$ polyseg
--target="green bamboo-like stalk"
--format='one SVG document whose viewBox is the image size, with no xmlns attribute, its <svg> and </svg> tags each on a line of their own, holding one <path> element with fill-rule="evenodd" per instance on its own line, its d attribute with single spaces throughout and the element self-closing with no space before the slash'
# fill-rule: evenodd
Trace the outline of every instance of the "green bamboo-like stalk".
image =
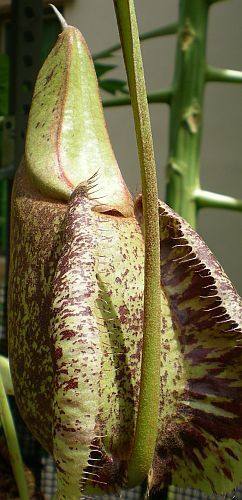
<svg viewBox="0 0 242 500">
<path fill-rule="evenodd" d="M 241 211 L 242 201 L 229 196 L 205 191 L 200 188 L 200 151 L 202 130 L 204 93 L 206 83 L 213 82 L 231 83 L 235 84 L 242 83 L 242 72 L 234 70 L 213 67 L 206 64 L 206 44 L 209 7 L 216 2 L 207 0 L 198 0 L 194 2 L 187 0 L 180 0 L 179 19 L 178 25 L 179 27 L 175 70 L 174 75 L 173 90 L 170 101 L 171 108 L 170 125 L 170 139 L 168 169 L 168 180 L 166 196 L 167 203 L 187 220 L 192 226 L 196 228 L 198 210 L 205 207 L 210 208 L 222 208 Z"/>
<path fill-rule="evenodd" d="M 170 105 L 170 128 L 168 170 L 166 196 L 167 203 L 187 220 L 192 226 L 196 228 L 198 211 L 202 208 L 220 208 L 241 211 L 242 201 L 229 196 L 202 190 L 200 186 L 200 150 L 202 133 L 203 105 L 205 85 L 212 82 L 235 84 L 242 84 L 242 72 L 237 70 L 219 68 L 206 64 L 206 52 L 207 30 L 209 8 L 215 3 L 223 0 L 197 0 L 193 3 L 189 0 L 180 0 L 179 9 L 179 21 L 163 29 L 140 35 L 140 40 L 159 35 L 173 32 L 172 26 L 176 28 L 178 35 L 176 61 L 172 88 L 150 92 L 147 97 L 149 103 L 164 103 Z M 131 101 L 129 96 L 124 96 L 103 101 L 105 107 L 124 106 L 129 105 Z"/>
<path fill-rule="evenodd" d="M 166 200 L 168 204 L 189 221 L 192 226 L 196 227 L 198 207 L 196 201 L 195 192 L 200 188 L 199 173 L 200 166 L 199 161 L 201 138 L 202 115 L 205 80 L 205 67 L 206 39 L 208 12 L 208 0 L 197 0 L 193 3 L 189 0 L 180 0 L 179 27 L 175 70 L 173 86 L 173 93 L 171 103 L 170 132 L 170 139 L 168 169 L 168 179 Z"/>
<path fill-rule="evenodd" d="M 145 231 L 145 262 L 144 285 L 144 317 L 142 358 L 139 402 L 134 441 L 131 455 L 128 466 L 127 486 L 131 487 L 141 483 L 147 476 L 152 463 L 157 435 L 159 408 L 160 386 L 160 323 L 161 319 L 160 276 L 159 226 L 158 209 L 158 197 L 156 177 L 156 171 L 151 130 L 139 38 L 133 0 L 114 0 L 121 41 L 125 62 L 134 117 L 140 165 L 141 173 L 143 207 Z"/>
<path fill-rule="evenodd" d="M 5 391 L 1 375 L 0 373 L 0 418 L 2 422 L 3 428 L 7 443 L 10 455 L 10 459 L 14 475 L 20 496 L 20 500 L 29 500 L 28 488 L 27 485 L 22 459 L 15 428 L 14 423 L 8 401 Z"/>
</svg>

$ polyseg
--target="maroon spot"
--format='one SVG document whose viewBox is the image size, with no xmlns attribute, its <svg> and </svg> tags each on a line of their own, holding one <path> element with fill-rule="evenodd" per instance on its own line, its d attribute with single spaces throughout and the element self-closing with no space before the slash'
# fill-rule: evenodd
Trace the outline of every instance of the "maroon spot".
<svg viewBox="0 0 242 500">
<path fill-rule="evenodd" d="M 61 340 L 67 340 L 73 337 L 74 335 L 75 337 L 75 333 L 71 330 L 64 330 L 63 332 L 62 330 L 61 336 Z"/>
<path fill-rule="evenodd" d="M 54 356 L 55 354 L 55 359 L 56 361 L 62 357 L 63 353 L 62 349 L 63 348 L 59 347 L 55 349 L 55 353 Z"/>
<path fill-rule="evenodd" d="M 78 378 L 73 378 L 69 380 L 64 382 L 65 390 L 67 391 L 71 389 L 74 389 L 78 387 Z"/>
<path fill-rule="evenodd" d="M 125 324 L 127 320 L 127 316 L 129 315 L 129 311 L 126 305 L 124 305 L 119 307 L 119 311 L 120 319 L 121 323 Z"/>
<path fill-rule="evenodd" d="M 228 468 L 222 467 L 222 470 L 225 476 L 231 481 L 233 481 L 233 476 L 231 472 Z"/>
<path fill-rule="evenodd" d="M 196 425 L 202 428 L 211 435 L 218 441 L 222 439 L 241 439 L 242 432 L 239 418 L 235 419 L 228 418 L 221 416 L 214 415 L 211 413 L 206 413 L 196 409 L 192 410 L 194 421 Z"/>
<path fill-rule="evenodd" d="M 56 69 L 56 65 L 49 73 L 46 77 L 45 80 L 44 85 L 47 85 L 52 78 L 55 70 Z"/>
<path fill-rule="evenodd" d="M 238 461 L 239 461 L 239 458 L 235 455 L 231 449 L 227 448 L 225 448 L 225 451 L 233 458 Z"/>
</svg>

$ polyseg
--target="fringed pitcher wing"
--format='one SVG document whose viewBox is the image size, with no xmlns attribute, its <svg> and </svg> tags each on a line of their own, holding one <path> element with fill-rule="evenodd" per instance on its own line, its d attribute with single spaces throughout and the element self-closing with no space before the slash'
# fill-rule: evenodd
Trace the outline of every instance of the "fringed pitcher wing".
<svg viewBox="0 0 242 500">
<path fill-rule="evenodd" d="M 241 480 L 242 432 L 241 422 L 242 416 L 242 317 L 241 299 L 212 253 L 194 230 L 165 204 L 161 202 L 159 207 L 160 217 L 161 285 L 167 297 L 172 319 L 172 328 L 167 328 L 161 339 L 161 385 L 160 428 L 150 482 L 151 490 L 165 483 L 172 483 L 183 487 L 192 486 L 213 494 L 230 492 Z"/>
</svg>

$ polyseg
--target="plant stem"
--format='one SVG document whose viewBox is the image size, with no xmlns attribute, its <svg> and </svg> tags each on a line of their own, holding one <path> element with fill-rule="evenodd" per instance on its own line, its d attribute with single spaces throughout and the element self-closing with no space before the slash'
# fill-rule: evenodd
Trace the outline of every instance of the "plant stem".
<svg viewBox="0 0 242 500">
<path fill-rule="evenodd" d="M 0 415 L 7 443 L 10 456 L 11 464 L 21 500 L 29 500 L 28 488 L 25 476 L 23 464 L 17 437 L 13 420 L 7 397 L 4 388 L 2 379 L 0 373 Z"/>
<path fill-rule="evenodd" d="M 161 36 L 172 35 L 177 33 L 177 29 L 178 27 L 177 23 L 173 23 L 171 24 L 148 32 L 142 33 L 144 34 L 139 35 L 140 41 L 142 41 L 154 38 Z M 94 61 L 98 59 L 106 58 L 109 57 L 115 52 L 121 49 L 121 44 L 119 43 L 114 45 L 109 48 L 99 52 L 93 55 L 92 57 Z"/>
<path fill-rule="evenodd" d="M 147 95 L 148 102 L 151 103 L 164 103 L 169 104 L 172 96 L 172 90 L 170 89 L 166 89 L 158 91 L 151 92 L 151 93 Z M 126 97 L 121 97 L 107 100 L 103 101 L 103 106 L 106 107 L 124 106 L 129 105 L 131 104 L 131 100 L 130 96 L 124 96 Z"/>
<path fill-rule="evenodd" d="M 241 71 L 226 69 L 219 68 L 211 66 L 207 66 L 206 73 L 205 77 L 207 82 L 215 82 L 236 83 L 242 83 L 242 73 Z"/>
<path fill-rule="evenodd" d="M 197 220 L 197 208 L 194 193 L 199 187 L 199 157 L 201 138 L 202 110 L 203 103 L 205 76 L 205 61 L 208 8 L 208 0 L 197 0 L 193 2 L 189 0 L 180 0 L 179 25 L 180 26 L 177 47 L 176 63 L 173 88 L 173 94 L 171 102 L 170 135 L 167 194 L 166 199 L 169 205 L 186 219 L 195 227 Z"/>
<path fill-rule="evenodd" d="M 133 448 L 128 465 L 127 476 L 127 486 L 131 487 L 142 482 L 147 476 L 152 463 L 156 443 L 158 424 L 160 388 L 160 325 L 161 320 L 160 273 L 159 230 L 158 205 L 158 198 L 155 163 L 149 114 L 138 31 L 133 0 L 114 0 L 121 41 L 128 79 L 135 124 L 141 173 L 143 207 L 145 231 L 145 262 L 144 285 L 144 323 L 140 389 L 138 410 Z"/>
<path fill-rule="evenodd" d="M 0 355 L 0 375 L 2 379 L 2 381 L 6 394 L 11 395 L 15 394 L 14 393 L 14 391 L 11 376 L 9 365 L 9 359 L 4 356 Z"/>
<path fill-rule="evenodd" d="M 197 204 L 198 209 L 201 208 L 217 208 L 228 209 L 238 211 L 242 211 L 242 200 L 232 197 L 199 189 L 195 193 L 195 197 Z"/>
<path fill-rule="evenodd" d="M 218 3 L 220 1 L 226 1 L 224 0 L 208 0 L 209 5 L 211 5 L 215 3 Z"/>
</svg>

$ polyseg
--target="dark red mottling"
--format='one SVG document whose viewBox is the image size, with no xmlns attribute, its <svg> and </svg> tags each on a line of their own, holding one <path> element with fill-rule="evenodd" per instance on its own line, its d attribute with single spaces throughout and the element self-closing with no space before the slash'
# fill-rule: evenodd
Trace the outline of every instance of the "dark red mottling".
<svg viewBox="0 0 242 500">
<path fill-rule="evenodd" d="M 162 386 L 161 414 L 166 398 L 170 399 L 173 412 L 168 416 L 161 417 L 161 429 L 157 442 L 157 453 L 153 464 L 154 472 L 150 487 L 152 492 L 164 482 L 171 481 L 175 484 L 196 486 L 210 492 L 228 491 L 234 487 L 234 481 L 238 481 L 238 471 L 235 476 L 231 459 L 238 463 L 237 452 L 233 452 L 233 439 L 235 447 L 240 442 L 242 452 L 242 352 L 240 345 L 242 340 L 241 321 L 241 300 L 216 260 L 204 243 L 185 221 L 164 204 L 160 203 L 160 216 L 161 284 L 169 301 L 175 337 L 178 342 L 177 362 L 172 358 L 170 370 L 175 371 L 172 378 L 165 374 L 161 382 Z M 138 198 L 136 208 L 141 225 L 142 223 L 142 199 Z M 206 462 L 209 453 L 213 456 L 214 471 L 208 470 Z M 177 392 L 177 383 L 184 378 L 183 386 Z M 168 364 L 169 352 L 162 357 Z M 171 379 L 173 386 L 166 387 Z M 181 463 L 185 464 L 181 470 Z M 223 478 L 229 482 L 225 484 Z"/>
<path fill-rule="evenodd" d="M 52 451 L 52 430 L 53 367 L 50 354 L 51 350 L 49 334 L 50 310 L 52 295 L 52 282 L 55 269 L 61 249 L 62 229 L 62 222 L 64 218 L 66 207 L 65 203 L 56 203 L 44 197 L 35 188 L 26 174 L 24 162 L 18 172 L 15 179 L 12 196 L 11 225 L 11 245 L 8 306 L 9 353 L 16 401 L 23 419 L 33 434 L 41 443 L 45 449 Z M 61 355 L 59 350 L 57 356 Z"/>
</svg>

